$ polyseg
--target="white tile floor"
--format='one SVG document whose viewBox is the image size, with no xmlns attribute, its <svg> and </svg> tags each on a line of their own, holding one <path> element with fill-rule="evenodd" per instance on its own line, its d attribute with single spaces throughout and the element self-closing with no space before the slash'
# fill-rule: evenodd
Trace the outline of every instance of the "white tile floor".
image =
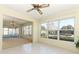
<svg viewBox="0 0 79 59">
<path fill-rule="evenodd" d="M 0 50 L 0 54 L 71 54 L 75 53 L 61 48 L 55 47 L 50 46 L 45 44 L 26 44 L 24 45 L 18 46 L 11 48 L 5 49 L 1 51 Z"/>
</svg>

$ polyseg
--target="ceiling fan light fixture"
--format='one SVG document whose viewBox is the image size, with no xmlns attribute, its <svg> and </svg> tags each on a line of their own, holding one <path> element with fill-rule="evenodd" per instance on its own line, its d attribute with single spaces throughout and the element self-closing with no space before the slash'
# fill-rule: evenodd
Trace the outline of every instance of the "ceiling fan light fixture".
<svg viewBox="0 0 79 59">
<path fill-rule="evenodd" d="M 33 8 L 26 11 L 29 12 L 33 10 L 37 10 L 41 16 L 43 14 L 41 10 L 39 9 L 49 7 L 49 4 L 32 4 Z"/>
</svg>

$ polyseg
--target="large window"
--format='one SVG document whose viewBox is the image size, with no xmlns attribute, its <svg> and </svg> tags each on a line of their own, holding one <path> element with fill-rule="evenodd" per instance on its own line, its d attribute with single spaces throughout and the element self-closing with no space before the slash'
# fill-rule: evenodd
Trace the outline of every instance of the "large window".
<svg viewBox="0 0 79 59">
<path fill-rule="evenodd" d="M 31 34 L 32 36 L 32 25 L 28 25 L 23 27 L 23 31 L 24 35 L 30 36 Z"/>
<path fill-rule="evenodd" d="M 43 23 L 42 25 L 41 23 L 41 37 L 43 38 L 47 38 L 47 23 Z"/>
<path fill-rule="evenodd" d="M 68 19 L 62 20 L 60 22 L 59 30 L 60 28 L 59 33 L 60 31 L 60 37 L 59 35 L 60 40 L 70 41 L 74 41 L 74 19 L 72 18 Z"/>
<path fill-rule="evenodd" d="M 72 41 L 73 43 L 74 39 L 74 18 L 68 18 L 66 19 L 65 19 L 57 21 L 50 21 L 46 23 L 41 24 L 41 37 L 43 38 L 47 38 L 48 37 L 50 39 L 54 39 L 68 41 Z"/>
<path fill-rule="evenodd" d="M 4 32 L 3 37 L 5 38 L 16 37 L 19 35 L 19 28 L 4 28 Z"/>
<path fill-rule="evenodd" d="M 58 21 L 54 21 L 56 22 L 49 22 L 48 25 L 48 38 L 53 39 L 57 39 L 58 26 Z"/>
</svg>

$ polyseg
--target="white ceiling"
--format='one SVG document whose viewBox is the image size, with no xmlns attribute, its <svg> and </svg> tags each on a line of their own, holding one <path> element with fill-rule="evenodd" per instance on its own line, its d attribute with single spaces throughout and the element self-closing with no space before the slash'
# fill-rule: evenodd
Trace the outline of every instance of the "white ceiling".
<svg viewBox="0 0 79 59">
<path fill-rule="evenodd" d="M 37 19 L 41 19 L 43 17 L 47 17 L 52 16 L 58 13 L 58 12 L 71 10 L 74 9 L 79 8 L 79 5 L 73 4 L 50 4 L 50 6 L 45 8 L 41 9 L 43 13 L 43 15 L 41 15 L 35 10 L 32 11 L 28 13 L 27 11 L 26 13 L 27 10 L 32 8 L 32 5 L 30 4 L 11 4 L 7 5 L 4 5 L 16 11 L 24 14 L 31 17 L 32 18 Z"/>
</svg>

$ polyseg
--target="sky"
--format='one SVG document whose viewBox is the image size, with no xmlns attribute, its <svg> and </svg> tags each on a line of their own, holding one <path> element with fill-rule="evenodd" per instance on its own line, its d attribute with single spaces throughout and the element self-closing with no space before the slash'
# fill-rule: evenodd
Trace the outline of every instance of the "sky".
<svg viewBox="0 0 79 59">
<path fill-rule="evenodd" d="M 66 19 L 63 19 L 59 21 L 59 22 L 59 28 L 63 28 L 61 27 L 71 25 L 74 27 L 74 18 L 70 18 Z M 48 27 L 52 29 L 53 28 L 57 28 L 58 22 L 58 21 L 54 21 L 56 22 L 50 22 L 50 26 L 48 26 Z M 47 24 L 48 23 L 43 23 L 42 26 L 45 26 L 43 27 L 47 28 Z"/>
<path fill-rule="evenodd" d="M 60 28 L 63 26 L 72 25 L 74 28 L 74 18 L 68 18 L 70 19 L 60 21 Z"/>
</svg>

